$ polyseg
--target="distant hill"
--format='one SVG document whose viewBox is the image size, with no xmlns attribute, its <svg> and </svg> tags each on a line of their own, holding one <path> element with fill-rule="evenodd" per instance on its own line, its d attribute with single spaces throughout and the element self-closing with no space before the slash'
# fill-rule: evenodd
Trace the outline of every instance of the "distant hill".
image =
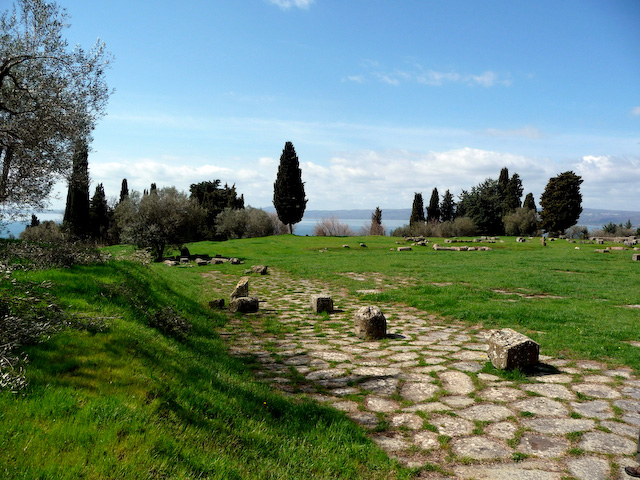
<svg viewBox="0 0 640 480">
<path fill-rule="evenodd" d="M 579 225 L 601 226 L 612 222 L 615 224 L 626 223 L 629 219 L 634 227 L 640 226 L 640 211 L 631 211 L 584 208 L 581 216 L 578 221 Z M 375 209 L 349 209 L 347 210 L 311 210 L 305 211 L 304 219 L 308 220 L 335 217 L 342 220 L 347 220 L 370 219 L 371 215 Z M 382 208 L 383 220 L 405 220 L 408 224 L 411 212 L 411 208 L 403 209 L 386 209 Z M 268 207 L 263 210 L 270 211 L 275 211 L 274 207 Z"/>
</svg>

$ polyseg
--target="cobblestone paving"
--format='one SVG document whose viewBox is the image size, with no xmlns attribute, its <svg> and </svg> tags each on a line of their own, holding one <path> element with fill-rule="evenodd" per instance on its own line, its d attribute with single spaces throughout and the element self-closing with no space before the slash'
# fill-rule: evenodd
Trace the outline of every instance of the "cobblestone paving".
<svg viewBox="0 0 640 480">
<path fill-rule="evenodd" d="M 485 331 L 462 323 L 451 322 L 403 305 L 377 303 L 387 318 L 388 339 L 366 342 L 353 335 L 353 313 L 368 302 L 314 281 L 293 279 L 271 268 L 268 276 L 250 275 L 250 295 L 260 297 L 260 313 L 233 317 L 220 332 L 234 355 L 253 355 L 261 364 L 257 376 L 288 395 L 303 395 L 342 411 L 367 431 L 371 439 L 400 463 L 412 467 L 423 467 L 422 478 L 497 479 L 625 479 L 624 466 L 634 464 L 640 420 L 640 380 L 627 368 L 611 370 L 598 361 L 570 361 L 541 356 L 545 366 L 524 381 L 509 380 L 481 371 L 487 362 Z M 202 275 L 208 278 L 210 298 L 227 298 L 240 277 L 213 270 Z M 311 294 L 329 294 L 334 299 L 335 313 L 319 315 L 310 311 Z"/>
</svg>

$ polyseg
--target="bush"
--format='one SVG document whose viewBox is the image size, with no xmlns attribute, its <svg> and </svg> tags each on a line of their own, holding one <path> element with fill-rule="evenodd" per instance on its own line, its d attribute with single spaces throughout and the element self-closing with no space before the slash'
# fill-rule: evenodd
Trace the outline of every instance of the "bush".
<svg viewBox="0 0 640 480">
<path fill-rule="evenodd" d="M 65 241 L 50 243 L 33 243 L 25 241 L 2 241 L 0 245 L 0 261 L 7 269 L 37 269 L 60 268 L 69 268 L 75 265 L 82 265 L 102 263 L 108 259 L 109 255 L 104 255 L 94 248 L 82 243 Z"/>
<path fill-rule="evenodd" d="M 517 208 L 515 211 L 503 217 L 503 221 L 505 229 L 505 233 L 512 236 L 527 235 L 532 235 L 538 232 L 539 228 L 539 224 L 536 211 L 526 208 Z"/>
<path fill-rule="evenodd" d="M 472 236 L 477 233 L 477 229 L 472 219 L 468 217 L 459 217 L 451 221 L 443 222 L 434 226 L 433 229 L 433 236 L 443 237 L 466 236 Z"/>
<path fill-rule="evenodd" d="M 589 236 L 589 232 L 586 227 L 582 226 L 575 225 L 567 229 L 565 233 L 566 236 L 571 239 L 587 239 Z"/>
<path fill-rule="evenodd" d="M 244 209 L 233 209 L 227 208 L 216 217 L 217 222 L 216 233 L 225 238 L 232 239 L 262 237 L 274 235 L 276 231 L 273 216 L 262 210 L 250 206 Z M 282 231 L 282 226 L 278 224 L 278 229 Z M 288 230 L 285 225 L 284 229 Z"/>
<path fill-rule="evenodd" d="M 192 330 L 192 325 L 178 314 L 172 307 L 165 307 L 152 316 L 149 321 L 149 325 L 157 329 L 164 334 L 173 337 L 180 339 L 185 337 Z"/>
<path fill-rule="evenodd" d="M 53 221 L 45 221 L 33 226 L 27 226 L 24 231 L 20 233 L 19 238 L 25 241 L 41 243 L 60 243 L 64 241 L 65 237 L 58 224 Z"/>
<path fill-rule="evenodd" d="M 389 235 L 393 237 L 406 237 L 411 236 L 411 233 L 410 226 L 407 224 L 390 231 Z"/>
<path fill-rule="evenodd" d="M 319 221 L 317 223 L 313 230 L 312 236 L 354 236 L 355 234 L 349 225 L 339 222 L 336 217 L 331 217 L 327 218 L 323 218 Z"/>
</svg>

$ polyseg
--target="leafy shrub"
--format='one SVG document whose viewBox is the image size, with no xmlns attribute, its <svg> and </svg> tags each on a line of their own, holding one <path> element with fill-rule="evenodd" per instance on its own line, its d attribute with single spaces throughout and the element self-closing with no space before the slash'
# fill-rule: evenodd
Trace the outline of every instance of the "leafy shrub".
<svg viewBox="0 0 640 480">
<path fill-rule="evenodd" d="M 149 320 L 149 325 L 157 329 L 164 334 L 176 338 L 184 338 L 192 330 L 192 325 L 187 320 L 183 318 L 171 307 L 165 307 L 154 314 Z"/>
<path fill-rule="evenodd" d="M 390 231 L 389 235 L 393 237 L 406 237 L 411 235 L 410 231 L 410 227 L 408 224 L 397 228 Z"/>
<path fill-rule="evenodd" d="M 327 218 L 323 218 L 317 222 L 312 234 L 315 236 L 354 236 L 355 234 L 349 225 L 342 223 L 335 217 L 331 217 Z"/>
<path fill-rule="evenodd" d="M 575 225 L 569 228 L 565 232 L 566 236 L 571 239 L 585 239 L 589 237 L 589 233 L 588 229 L 584 226 Z"/>
<path fill-rule="evenodd" d="M 33 243 L 25 241 L 1 241 L 0 246 L 0 263 L 10 270 L 18 268 L 27 269 L 69 268 L 75 265 L 82 265 L 102 263 L 108 259 L 109 255 L 103 255 L 96 249 L 79 242 L 70 242 L 64 241 L 52 243 Z"/>
<path fill-rule="evenodd" d="M 505 229 L 505 234 L 515 236 L 522 235 L 534 235 L 539 229 L 539 224 L 536 211 L 525 208 L 517 208 L 515 211 L 503 217 L 503 221 Z"/>
<path fill-rule="evenodd" d="M 217 224 L 216 231 L 218 235 L 228 239 L 249 238 L 269 236 L 275 234 L 276 228 L 273 217 L 261 209 L 254 208 L 250 206 L 244 209 L 233 209 L 227 208 L 217 216 Z"/>
<path fill-rule="evenodd" d="M 472 219 L 468 217 L 458 217 L 452 221 L 442 222 L 432 227 L 432 236 L 443 237 L 468 236 L 472 236 L 477 233 L 477 229 Z"/>
<path fill-rule="evenodd" d="M 19 238 L 25 241 L 40 243 L 60 243 L 64 242 L 65 238 L 64 234 L 57 223 L 53 221 L 45 221 L 38 224 L 34 224 L 33 226 L 27 226 L 23 232 L 21 232 Z"/>
</svg>

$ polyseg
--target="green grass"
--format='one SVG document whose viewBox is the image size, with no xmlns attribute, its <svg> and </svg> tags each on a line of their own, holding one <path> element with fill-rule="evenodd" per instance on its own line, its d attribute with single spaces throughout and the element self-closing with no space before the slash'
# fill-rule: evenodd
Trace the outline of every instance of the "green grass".
<svg viewBox="0 0 640 480">
<path fill-rule="evenodd" d="M 26 371 L 30 386 L 18 395 L 0 391 L 0 477 L 10 479 L 143 478 L 288 479 L 311 478 L 408 478 L 411 472 L 398 467 L 341 413 L 301 399 L 284 398 L 253 379 L 250 359 L 231 358 L 214 330 L 226 322 L 226 315 L 205 308 L 203 280 L 186 269 L 167 269 L 159 264 L 148 267 L 124 262 L 112 262 L 106 265 L 17 274 L 18 281 L 50 279 L 58 302 L 78 314 L 108 317 L 109 329 L 103 333 L 69 330 L 54 336 L 50 341 L 26 349 L 31 360 Z M 153 313 L 171 305 L 194 325 L 190 334 L 182 340 L 166 336 L 148 325 Z"/>
<path fill-rule="evenodd" d="M 547 243 L 543 248 L 538 240 L 517 244 L 514 237 L 503 237 L 504 243 L 486 244 L 494 250 L 486 252 L 435 251 L 430 247 L 415 247 L 409 252 L 396 252 L 398 238 L 384 237 L 299 237 L 283 236 L 214 243 L 202 242 L 188 245 L 192 252 L 215 253 L 242 258 L 248 264 L 267 264 L 302 277 L 312 277 L 328 282 L 338 288 L 345 287 L 355 294 L 357 290 L 379 288 L 375 276 L 397 287 L 378 294 L 363 296 L 363 302 L 400 302 L 426 311 L 488 328 L 511 327 L 531 337 L 541 345 L 541 353 L 552 356 L 597 359 L 630 366 L 640 372 L 640 356 L 637 348 L 625 343 L 632 340 L 640 341 L 640 333 L 636 327 L 638 310 L 623 306 L 640 304 L 640 290 L 631 286 L 640 284 L 640 266 L 631 260 L 632 251 L 614 251 L 605 255 L 592 252 L 601 245 L 572 243 L 562 240 Z M 342 249 L 343 244 L 356 245 L 365 240 L 369 248 Z M 365 281 L 354 280 L 347 273 L 358 273 Z M 445 244 L 442 239 L 431 239 L 431 243 Z M 470 247 L 483 244 L 469 242 Z"/>
</svg>

